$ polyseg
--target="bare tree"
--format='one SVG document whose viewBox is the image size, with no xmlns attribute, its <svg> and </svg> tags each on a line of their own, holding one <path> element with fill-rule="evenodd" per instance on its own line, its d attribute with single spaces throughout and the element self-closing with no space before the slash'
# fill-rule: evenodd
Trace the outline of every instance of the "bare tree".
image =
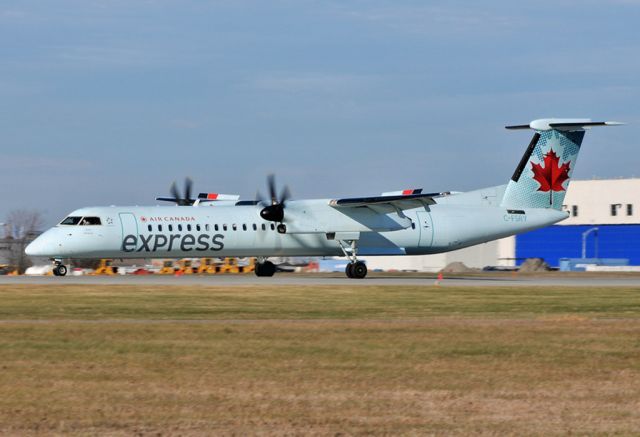
<svg viewBox="0 0 640 437">
<path fill-rule="evenodd" d="M 31 261 L 24 252 L 25 247 L 39 234 L 43 224 L 42 214 L 40 211 L 24 209 L 10 211 L 5 221 L 10 234 L 6 236 L 9 241 L 10 251 L 8 258 L 11 265 L 17 269 L 20 273 L 24 273 L 25 270 L 32 265 Z"/>
</svg>

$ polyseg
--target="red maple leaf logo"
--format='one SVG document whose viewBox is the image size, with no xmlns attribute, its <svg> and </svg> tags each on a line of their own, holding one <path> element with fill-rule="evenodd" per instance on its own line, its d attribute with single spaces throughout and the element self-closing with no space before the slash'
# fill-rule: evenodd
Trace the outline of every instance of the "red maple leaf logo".
<svg viewBox="0 0 640 437">
<path fill-rule="evenodd" d="M 553 150 L 550 150 L 544 157 L 544 167 L 539 164 L 532 163 L 532 170 L 534 174 L 533 178 L 540 184 L 538 191 L 546 192 L 551 190 L 556 191 L 566 191 L 562 184 L 569 179 L 570 163 L 568 162 L 561 165 L 559 163 L 559 158 Z"/>
<path fill-rule="evenodd" d="M 143 216 L 140 218 L 142 222 L 146 222 L 147 221 L 146 217 Z"/>
</svg>

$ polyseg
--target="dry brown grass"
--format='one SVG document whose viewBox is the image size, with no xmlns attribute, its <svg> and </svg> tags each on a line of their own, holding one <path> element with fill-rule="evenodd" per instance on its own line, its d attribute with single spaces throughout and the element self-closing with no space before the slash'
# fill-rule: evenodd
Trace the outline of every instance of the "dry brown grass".
<svg viewBox="0 0 640 437">
<path fill-rule="evenodd" d="M 211 288 L 166 289 L 141 291 L 131 287 L 69 288 L 52 293 L 45 288 L 0 288 L 0 349 L 0 434 L 203 435 L 207 434 L 264 435 L 319 434 L 507 435 L 602 434 L 636 435 L 640 429 L 640 327 L 637 290 L 572 290 L 552 300 L 553 291 L 493 290 L 451 290 L 450 301 L 459 305 L 445 306 L 448 290 L 429 288 L 320 288 L 245 289 L 240 292 Z M 526 295 L 533 311 L 518 304 Z M 577 300 L 584 292 L 584 307 Z"/>
</svg>

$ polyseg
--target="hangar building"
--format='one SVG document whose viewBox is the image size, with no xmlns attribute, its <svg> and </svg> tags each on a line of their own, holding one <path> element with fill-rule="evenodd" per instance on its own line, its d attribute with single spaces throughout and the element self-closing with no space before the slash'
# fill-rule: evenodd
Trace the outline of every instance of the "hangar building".
<svg viewBox="0 0 640 437">
<path fill-rule="evenodd" d="M 551 266 L 558 266 L 560 258 L 627 258 L 630 265 L 640 265 L 640 178 L 620 179 L 577 181 L 571 181 L 565 200 L 565 208 L 570 213 L 570 217 L 557 225 L 515 236 L 515 256 L 517 263 L 526 258 L 533 257 L 543 257 Z"/>
<path fill-rule="evenodd" d="M 470 267 L 481 268 L 488 266 L 517 266 L 527 258 L 534 257 L 544 258 L 551 266 L 559 266 L 560 258 L 581 258 L 584 244 L 585 256 L 589 258 L 627 258 L 630 265 L 640 265 L 640 178 L 619 179 L 572 180 L 566 195 L 564 209 L 569 212 L 570 217 L 556 225 L 519 235 L 447 253 L 423 256 L 386 257 L 364 257 L 370 269 L 395 270 L 436 271 L 455 261 L 460 261 Z"/>
</svg>

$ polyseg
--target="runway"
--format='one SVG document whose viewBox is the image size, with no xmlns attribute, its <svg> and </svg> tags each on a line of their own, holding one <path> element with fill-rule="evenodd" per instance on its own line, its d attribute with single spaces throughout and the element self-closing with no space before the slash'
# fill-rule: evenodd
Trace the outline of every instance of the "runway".
<svg viewBox="0 0 640 437">
<path fill-rule="evenodd" d="M 292 274 L 282 273 L 269 278 L 259 278 L 252 274 L 236 275 L 212 275 L 208 276 L 192 275 L 188 276 L 154 275 L 76 276 L 57 277 L 51 276 L 0 276 L 0 285 L 16 285 L 20 284 L 51 285 L 71 284 L 84 285 L 187 285 L 232 287 L 237 286 L 302 286 L 309 285 L 346 286 L 431 286 L 435 285 L 444 286 L 494 287 L 531 286 L 630 287 L 640 287 L 640 275 L 601 275 L 553 274 L 525 275 L 495 274 L 466 276 L 462 275 L 446 276 L 441 281 L 437 281 L 433 274 L 410 274 L 403 276 L 376 273 L 364 279 L 349 279 L 336 274 Z"/>
</svg>

